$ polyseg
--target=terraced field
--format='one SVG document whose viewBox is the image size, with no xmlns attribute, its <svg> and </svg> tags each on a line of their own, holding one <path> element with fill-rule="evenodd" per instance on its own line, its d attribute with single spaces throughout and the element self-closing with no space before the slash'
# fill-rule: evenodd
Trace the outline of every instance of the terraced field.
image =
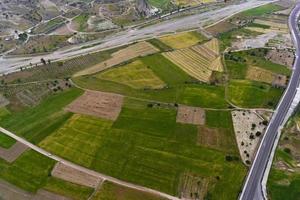
<svg viewBox="0 0 300 200">
<path fill-rule="evenodd" d="M 187 73 L 193 77 L 201 81 L 205 82 L 209 82 L 213 71 L 217 71 L 222 72 L 223 68 L 221 60 L 221 56 L 219 54 L 219 44 L 217 39 L 213 39 L 203 45 L 199 45 L 184 49 L 163 53 L 164 56 L 173 62 L 177 65 Z"/>
</svg>

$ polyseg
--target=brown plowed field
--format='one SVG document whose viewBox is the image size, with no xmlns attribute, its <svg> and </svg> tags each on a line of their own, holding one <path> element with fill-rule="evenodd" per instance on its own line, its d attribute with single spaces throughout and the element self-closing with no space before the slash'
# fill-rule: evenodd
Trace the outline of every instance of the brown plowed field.
<svg viewBox="0 0 300 200">
<path fill-rule="evenodd" d="M 121 110 L 123 102 L 123 96 L 121 95 L 110 93 L 101 92 L 95 91 L 86 91 L 83 95 L 78 98 L 66 107 L 65 110 L 66 110 L 70 112 L 89 115 L 103 118 L 111 120 L 116 120 Z"/>
</svg>

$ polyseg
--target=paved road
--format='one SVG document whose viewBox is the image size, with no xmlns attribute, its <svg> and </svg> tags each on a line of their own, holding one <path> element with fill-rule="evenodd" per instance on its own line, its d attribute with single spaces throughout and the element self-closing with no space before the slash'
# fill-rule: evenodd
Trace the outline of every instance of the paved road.
<svg viewBox="0 0 300 200">
<path fill-rule="evenodd" d="M 152 189 L 137 185 L 117 179 L 100 173 L 92 170 L 73 163 L 62 158 L 58 156 L 54 155 L 35 145 L 22 138 L 11 132 L 1 127 L 0 128 L 0 134 L 4 134 L 8 136 L 13 138 L 19 142 L 22 143 L 27 146 L 33 150 L 42 154 L 48 157 L 49 158 L 62 163 L 65 165 L 83 172 L 90 175 L 101 178 L 102 180 L 106 180 L 123 186 L 135 189 L 141 191 L 146 192 L 166 198 L 172 200 L 180 200 L 178 197 L 172 196 L 168 194 Z"/>
<path fill-rule="evenodd" d="M 212 24 L 240 12 L 272 2 L 276 1 L 278 0 L 249 0 L 247 1 L 243 1 L 239 4 L 229 5 L 223 8 L 180 18 L 173 19 L 149 26 L 140 29 L 126 30 L 106 38 L 103 40 L 97 40 L 83 44 L 78 45 L 64 49 L 61 49 L 55 52 L 46 55 L 40 56 L 33 56 L 25 57 L 27 56 L 17 57 L 0 57 L 0 73 L 8 73 L 17 70 L 22 66 L 29 65 L 30 62 L 34 64 L 39 63 L 41 58 L 54 60 L 58 60 L 70 58 L 89 53 L 93 52 L 107 49 L 127 44 L 139 40 L 143 40 L 149 38 L 155 37 L 162 34 L 167 34 L 174 31 L 187 29 L 198 28 L 204 26 L 208 24 Z M 81 48 L 88 45 L 96 45 L 89 48 Z"/>
<path fill-rule="evenodd" d="M 262 181 L 264 177 L 269 160 L 275 143 L 277 137 L 280 133 L 280 129 L 283 125 L 289 109 L 296 94 L 297 90 L 299 86 L 300 74 L 300 61 L 299 57 L 300 43 L 300 32 L 298 26 L 298 19 L 300 12 L 300 4 L 297 4 L 290 14 L 289 21 L 289 26 L 294 44 L 296 49 L 296 57 L 294 65 L 294 69 L 288 86 L 278 105 L 276 110 L 270 122 L 260 146 L 257 153 L 248 175 L 242 192 L 240 196 L 240 200 L 257 200 L 264 199 L 263 191 L 262 186 Z"/>
</svg>

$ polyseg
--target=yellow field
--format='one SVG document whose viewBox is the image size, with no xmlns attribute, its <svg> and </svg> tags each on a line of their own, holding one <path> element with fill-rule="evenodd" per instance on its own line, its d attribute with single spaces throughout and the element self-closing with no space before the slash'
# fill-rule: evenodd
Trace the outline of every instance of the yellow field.
<svg viewBox="0 0 300 200">
<path fill-rule="evenodd" d="M 275 74 L 274 74 L 270 71 L 261 68 L 255 67 L 249 67 L 247 71 L 246 78 L 246 79 L 262 82 L 268 83 L 271 85 L 275 78 Z"/>
<path fill-rule="evenodd" d="M 156 89 L 163 88 L 166 84 L 154 74 L 152 70 L 148 68 L 139 60 L 138 60 L 131 63 L 121 67 L 114 68 L 104 72 L 97 75 L 98 78 L 115 82 L 130 86 L 131 87 L 137 89 L 141 89 L 145 88 Z"/>
<path fill-rule="evenodd" d="M 107 60 L 93 66 L 89 68 L 83 70 L 75 74 L 74 76 L 80 76 L 84 75 L 93 74 L 102 71 L 111 67 L 122 63 L 129 60 L 140 56 L 144 56 L 158 52 L 159 52 L 159 50 L 148 42 L 143 41 L 135 44 L 123 49 L 116 52 L 112 54 L 110 59 Z"/>
<path fill-rule="evenodd" d="M 223 68 L 221 60 L 221 57 L 219 53 L 219 45 L 217 39 L 213 39 L 203 45 L 199 45 L 188 48 L 177 50 L 176 51 L 163 53 L 163 55 L 177 65 L 187 73 L 197 79 L 204 82 L 209 82 L 213 71 L 217 71 L 222 72 Z"/>
<path fill-rule="evenodd" d="M 198 33 L 194 32 L 183 32 L 185 33 L 181 33 L 165 36 L 158 39 L 167 45 L 175 49 L 180 49 L 189 47 L 195 45 L 200 42 L 204 40 L 205 38 Z"/>
</svg>

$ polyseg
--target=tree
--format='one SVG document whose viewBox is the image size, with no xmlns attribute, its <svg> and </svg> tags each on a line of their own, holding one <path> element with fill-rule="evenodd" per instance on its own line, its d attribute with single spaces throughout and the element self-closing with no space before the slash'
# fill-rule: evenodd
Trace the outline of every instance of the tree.
<svg viewBox="0 0 300 200">
<path fill-rule="evenodd" d="M 44 65 L 46 65 L 46 62 L 44 58 L 41 58 L 41 63 Z"/>
</svg>

